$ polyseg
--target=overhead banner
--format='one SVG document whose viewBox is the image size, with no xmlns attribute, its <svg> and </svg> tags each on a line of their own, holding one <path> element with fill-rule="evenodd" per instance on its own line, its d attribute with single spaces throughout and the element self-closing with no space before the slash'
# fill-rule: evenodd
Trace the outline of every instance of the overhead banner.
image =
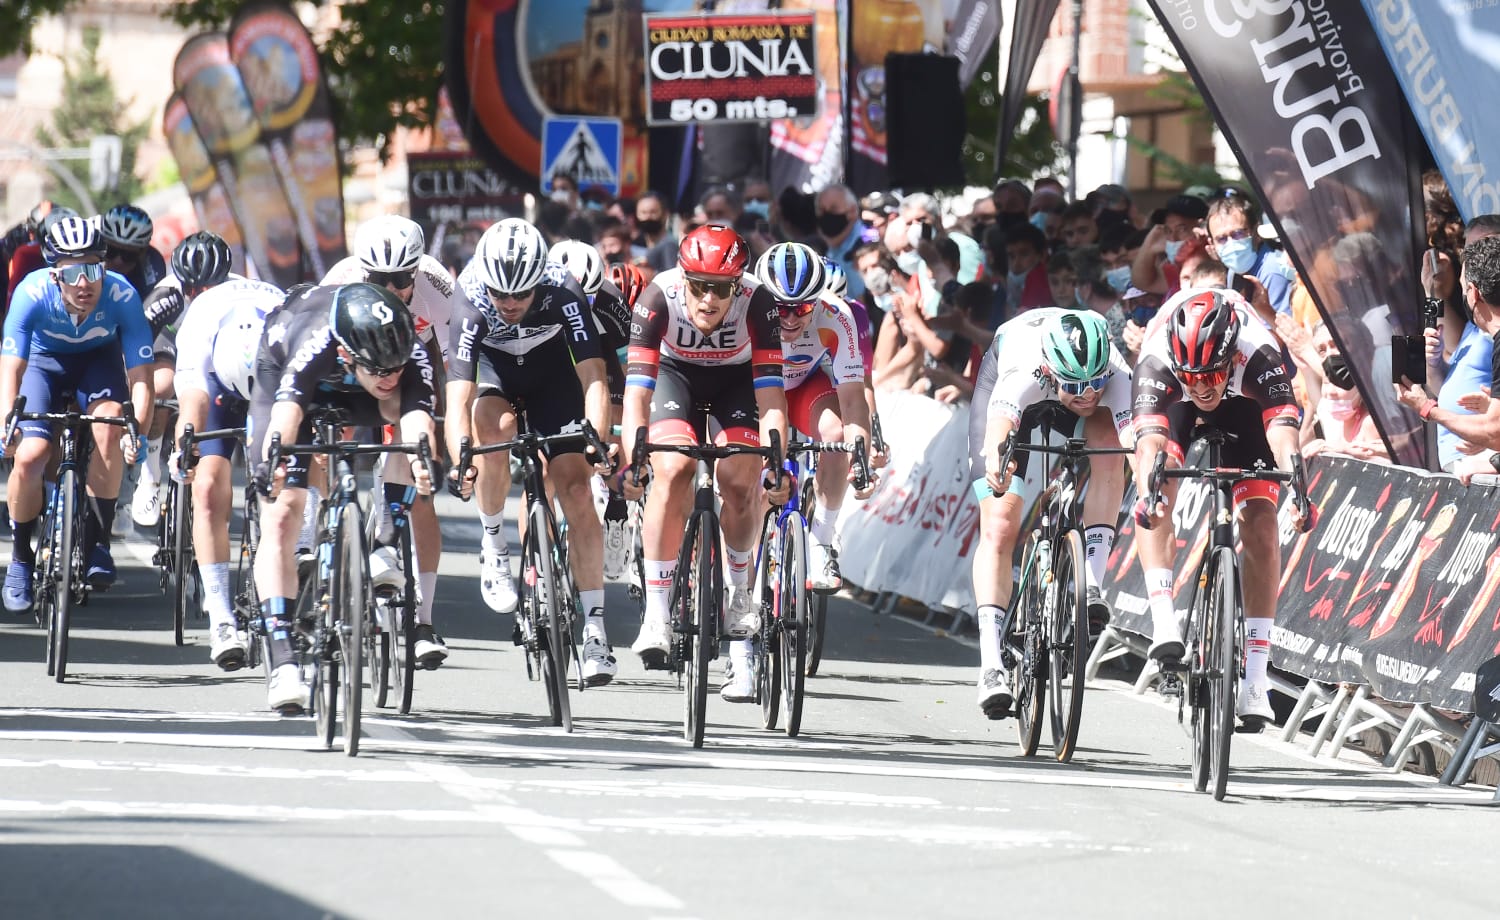
<svg viewBox="0 0 1500 920">
<path fill-rule="evenodd" d="M 996 44 L 1002 20 L 997 0 L 962 0 L 943 3 L 926 0 L 852 0 L 848 63 L 851 120 L 848 179 L 857 194 L 886 190 L 887 137 L 885 60 L 889 53 L 930 53 L 957 56 L 960 61 L 960 85 L 966 88 Z M 1027 0 L 1019 6 L 1055 7 L 1057 0 Z"/>
<path fill-rule="evenodd" d="M 201 140 L 196 131 L 186 105 L 179 94 L 173 93 L 163 110 L 163 133 L 176 164 L 201 228 L 216 234 L 226 241 L 232 251 L 232 270 L 242 274 L 246 271 L 243 238 L 227 193 Z"/>
<path fill-rule="evenodd" d="M 1500 118 L 1491 95 L 1500 77 L 1500 7 L 1485 4 L 1399 0 L 1362 0 L 1405 93 L 1405 97 L 1452 192 L 1455 203 L 1465 221 L 1480 215 L 1500 213 Z"/>
<path fill-rule="evenodd" d="M 1301 3 L 1262 5 L 1231 5 L 1208 0 L 1150 0 L 1163 30 L 1168 34 L 1278 232 L 1356 378 L 1356 383 L 1393 457 L 1402 465 L 1428 467 L 1426 439 L 1418 416 L 1395 401 L 1391 379 L 1391 334 L 1419 334 L 1420 290 L 1413 270 L 1421 250 L 1422 200 L 1418 187 L 1421 137 L 1399 100 L 1400 87 L 1364 10 L 1356 4 L 1322 3 L 1316 11 Z"/>
<path fill-rule="evenodd" d="M 506 217 L 522 213 L 524 209 L 524 193 L 512 183 L 497 174 L 475 155 L 464 152 L 408 152 L 407 156 L 409 217 L 430 228 L 443 223 L 495 222 Z"/>
<path fill-rule="evenodd" d="M 1453 477 L 1334 456 L 1319 456 L 1310 461 L 1310 491 L 1321 512 L 1317 528 L 1306 536 L 1291 529 L 1284 505 L 1281 536 L 1283 563 L 1272 656 L 1276 667 L 1324 683 L 1351 682 L 1368 685 L 1382 700 L 1429 704 L 1445 710 L 1471 712 L 1475 670 L 1500 650 L 1500 487 L 1463 486 Z M 1135 545 L 1134 519 L 1126 515 L 1110 558 L 1104 592 L 1115 608 L 1114 626 L 1149 638 L 1152 626 Z M 1208 490 L 1185 483 L 1174 512 L 1178 537 L 1176 600 L 1182 617 L 1190 604 L 1192 576 L 1207 539 Z"/>
<path fill-rule="evenodd" d="M 225 188 L 246 242 L 246 248 L 260 276 L 282 287 L 289 287 L 303 279 L 301 247 L 295 219 L 281 186 L 269 149 L 260 140 L 260 127 L 238 71 L 231 60 L 227 37 L 222 33 L 204 33 L 187 40 L 174 63 L 174 83 L 192 117 L 191 122 L 198 133 Z"/>
<path fill-rule="evenodd" d="M 843 181 L 846 131 L 844 113 L 844 71 L 841 65 L 849 0 L 797 0 L 783 3 L 781 8 L 806 8 L 815 17 L 817 90 L 821 98 L 818 116 L 776 120 L 771 123 L 768 178 L 773 189 L 779 190 L 790 186 L 804 192 L 817 191 L 830 184 Z"/>
<path fill-rule="evenodd" d="M 229 34 L 230 51 L 262 130 L 262 141 L 269 149 L 314 276 L 322 278 L 330 267 L 347 255 L 336 130 L 331 117 L 331 105 L 314 45 L 302 22 L 286 7 L 275 1 L 244 6 L 234 17 Z"/>
<path fill-rule="evenodd" d="M 770 119 L 814 117 L 819 113 L 820 98 L 816 68 L 815 18 L 812 12 L 782 12 L 679 15 L 659 14 L 645 16 L 647 124 L 670 125 L 736 122 L 762 122 Z"/>
<path fill-rule="evenodd" d="M 995 178 L 999 180 L 1009 145 L 1017 130 L 1027 97 L 1027 87 L 1061 0 L 1017 0 L 1009 25 L 1010 43 L 1008 48 L 1001 47 L 1002 59 L 1006 61 L 1001 100 L 1001 115 L 997 127 L 995 167 Z"/>
</svg>

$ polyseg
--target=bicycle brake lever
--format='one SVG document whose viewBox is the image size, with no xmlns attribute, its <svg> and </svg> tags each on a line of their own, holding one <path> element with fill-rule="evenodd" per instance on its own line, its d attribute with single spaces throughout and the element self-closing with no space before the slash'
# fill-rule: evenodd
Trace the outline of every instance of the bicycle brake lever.
<svg viewBox="0 0 1500 920">
<path fill-rule="evenodd" d="M 473 450 L 472 439 L 468 436 L 463 436 L 461 440 L 456 471 L 456 476 L 448 479 L 448 487 L 450 494 L 464 501 L 468 501 L 470 497 L 463 495 L 463 481 L 467 476 L 473 460 Z"/>
<path fill-rule="evenodd" d="M 424 432 L 419 438 L 417 449 L 417 455 L 419 460 L 426 465 L 433 490 L 435 491 L 437 483 L 441 481 L 441 472 L 435 459 L 427 436 Z"/>
<path fill-rule="evenodd" d="M 638 427 L 633 447 L 631 462 L 632 486 L 638 488 L 641 484 L 641 470 L 648 457 L 647 441 L 648 429 L 645 425 Z"/>
<path fill-rule="evenodd" d="M 862 491 L 870 486 L 870 475 L 865 440 L 863 436 L 858 436 L 855 441 L 854 457 L 855 471 L 854 487 L 856 491 Z"/>
</svg>

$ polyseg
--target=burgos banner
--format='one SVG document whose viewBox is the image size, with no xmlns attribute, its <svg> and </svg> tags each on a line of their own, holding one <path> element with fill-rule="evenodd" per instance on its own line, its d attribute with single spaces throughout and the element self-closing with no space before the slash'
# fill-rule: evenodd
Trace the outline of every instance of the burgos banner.
<svg viewBox="0 0 1500 920">
<path fill-rule="evenodd" d="M 645 14 L 647 121 L 653 125 L 723 122 L 756 122 L 773 119 L 817 116 L 820 99 L 812 12 L 772 12 L 741 14 Z"/>
</svg>

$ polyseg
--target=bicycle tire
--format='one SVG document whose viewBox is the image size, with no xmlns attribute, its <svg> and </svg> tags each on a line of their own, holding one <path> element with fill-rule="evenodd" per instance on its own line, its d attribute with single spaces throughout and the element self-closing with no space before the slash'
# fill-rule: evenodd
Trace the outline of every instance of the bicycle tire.
<svg viewBox="0 0 1500 920">
<path fill-rule="evenodd" d="M 53 607 L 51 639 L 54 645 L 53 657 L 55 682 L 61 683 L 65 681 L 68 662 L 70 621 L 75 578 L 80 584 L 82 574 L 80 537 L 85 526 L 79 500 L 81 491 L 77 469 L 66 469 L 59 475 L 58 492 L 61 502 L 59 521 L 62 526 L 59 542 L 60 577 Z"/>
<path fill-rule="evenodd" d="M 806 665 L 804 669 L 805 676 L 812 677 L 816 675 L 822 659 L 827 619 L 827 595 L 821 592 L 812 592 L 809 610 L 810 616 L 808 621 Z M 800 510 L 805 521 L 811 521 L 816 507 L 816 496 L 813 477 L 804 480 L 802 488 Z"/>
<path fill-rule="evenodd" d="M 338 691 L 338 664 L 329 645 L 329 640 L 336 615 L 326 596 L 328 587 L 323 581 L 321 561 L 315 566 L 313 575 L 300 587 L 292 628 L 294 632 L 293 640 L 298 665 L 306 674 L 308 662 L 312 665 L 312 685 L 309 699 L 314 712 L 317 736 L 324 749 L 331 751 L 336 732 Z"/>
<path fill-rule="evenodd" d="M 60 542 L 61 533 L 60 518 L 62 507 L 61 496 L 55 490 L 44 511 L 36 553 L 37 561 L 33 576 L 34 612 L 37 624 L 45 630 L 45 660 L 47 676 L 53 677 L 56 670 L 54 632 L 54 608 L 57 596 L 57 587 L 61 579 L 62 560 Z"/>
<path fill-rule="evenodd" d="M 535 657 L 546 697 L 551 724 L 571 732 L 571 712 L 568 704 L 565 667 L 557 660 L 557 644 L 553 635 L 553 619 L 556 603 L 556 594 L 560 589 L 554 570 L 554 557 L 543 505 L 537 501 L 528 513 L 527 540 L 529 551 L 525 558 L 527 569 L 524 577 L 525 587 L 530 597 L 526 613 L 531 620 L 532 653 Z"/>
<path fill-rule="evenodd" d="M 566 554 L 550 504 L 536 507 L 545 544 L 542 548 L 549 567 L 550 581 L 546 598 L 550 601 L 546 637 L 551 656 L 555 689 L 561 714 L 561 726 L 565 732 L 573 731 L 568 674 L 576 656 L 576 646 L 574 642 L 573 615 L 576 602 L 573 588 L 566 564 Z M 578 671 L 581 680 L 581 666 Z"/>
<path fill-rule="evenodd" d="M 583 677 L 582 662 L 577 642 L 581 603 L 573 578 L 568 552 L 568 533 L 565 517 L 559 528 L 557 512 L 549 505 L 547 517 L 552 528 L 553 568 L 559 588 L 560 638 L 557 656 L 563 663 L 562 672 L 565 682 L 570 671 L 575 675 L 574 682 L 578 691 L 583 692 L 586 688 Z"/>
<path fill-rule="evenodd" d="M 340 667 L 339 691 L 343 712 L 342 738 L 345 755 L 353 757 L 358 753 L 362 706 L 364 643 L 368 625 L 368 562 L 357 503 L 349 502 L 341 510 L 339 528 L 335 543 L 335 569 L 329 606 L 332 613 Z"/>
<path fill-rule="evenodd" d="M 398 692 L 398 712 L 403 715 L 409 714 L 412 707 L 416 666 L 415 652 L 417 599 L 416 594 L 415 555 L 411 522 L 409 517 L 397 528 L 397 539 L 404 578 L 399 607 L 395 611 L 394 632 L 392 636 L 391 672 L 393 686 Z"/>
<path fill-rule="evenodd" d="M 767 512 L 763 523 L 761 543 L 757 557 L 755 602 L 760 606 L 761 622 L 756 638 L 756 654 L 761 664 L 757 672 L 757 698 L 761 708 L 763 727 L 767 730 L 775 730 L 779 724 L 781 680 L 777 633 L 779 614 L 774 575 L 777 564 L 775 553 L 777 529 L 775 510 Z"/>
<path fill-rule="evenodd" d="M 788 737 L 796 737 L 800 731 L 805 697 L 807 634 L 809 614 L 809 595 L 807 565 L 807 535 L 802 518 L 795 514 L 789 517 L 782 531 L 781 567 L 779 585 L 781 592 L 779 630 L 780 670 L 784 676 L 783 703 L 785 718 L 784 729 Z"/>
<path fill-rule="evenodd" d="M 717 645 L 717 623 L 721 612 L 723 588 L 717 549 L 717 520 L 712 511 L 694 512 L 688 527 L 688 537 L 681 550 L 676 578 L 679 583 L 678 626 L 683 674 L 684 706 L 683 731 L 685 741 L 695 748 L 702 748 L 704 737 L 710 663 Z"/>
<path fill-rule="evenodd" d="M 1053 548 L 1051 589 L 1055 594 L 1049 626 L 1049 693 L 1054 754 L 1059 762 L 1069 763 L 1076 749 L 1085 689 L 1084 680 L 1088 651 L 1088 630 L 1084 548 L 1079 530 L 1069 529 Z"/>
<path fill-rule="evenodd" d="M 190 485 L 173 482 L 168 492 L 173 505 L 171 526 L 173 543 L 172 561 L 175 568 L 173 592 L 173 624 L 175 645 L 181 647 L 184 643 L 185 624 L 187 609 L 193 598 L 189 590 L 190 579 L 195 586 L 197 579 L 192 572 L 196 562 L 190 535 L 192 524 L 192 506 Z"/>
<path fill-rule="evenodd" d="M 1184 690 L 1191 708 L 1192 743 L 1191 748 L 1192 759 L 1191 774 L 1195 792 L 1206 792 L 1211 776 L 1210 682 L 1209 673 L 1214 635 L 1216 631 L 1208 588 L 1209 567 L 1215 556 L 1206 556 L 1201 563 L 1192 581 L 1193 593 L 1189 607 L 1190 617 L 1188 632 L 1188 670 Z"/>
<path fill-rule="evenodd" d="M 1211 751 L 1213 796 L 1216 801 L 1222 801 L 1227 793 L 1231 745 L 1235 731 L 1236 703 L 1242 658 L 1239 653 L 1240 616 L 1237 567 L 1231 550 L 1226 547 L 1215 550 L 1216 560 L 1210 585 L 1216 616 L 1216 650 L 1215 661 L 1219 676 L 1216 685 L 1214 712 L 1214 744 Z"/>
<path fill-rule="evenodd" d="M 1037 586 L 1045 574 L 1038 571 L 1038 539 L 1033 535 L 1029 541 L 1022 567 L 1022 580 L 1018 583 L 1019 597 L 1012 619 L 1021 626 L 1020 645 L 1014 666 L 1010 671 L 1020 750 L 1023 757 L 1034 757 L 1039 747 L 1046 689 L 1046 669 L 1041 622 L 1041 597 Z M 1010 637 L 1002 637 L 1003 643 Z"/>
<path fill-rule="evenodd" d="M 245 504 L 241 532 L 240 549 L 237 562 L 236 583 L 234 598 L 236 625 L 246 636 L 246 668 L 253 669 L 260 667 L 265 660 L 262 643 L 263 639 L 260 623 L 260 603 L 254 580 L 254 554 L 259 538 L 258 515 L 258 500 L 252 496 Z"/>
<path fill-rule="evenodd" d="M 175 501 L 176 487 L 175 483 L 167 491 L 167 496 L 163 505 L 156 530 L 157 546 L 153 561 L 158 568 L 158 584 L 163 594 L 170 596 L 173 592 L 177 568 L 172 554 L 176 543 L 173 528 L 175 521 Z"/>
</svg>

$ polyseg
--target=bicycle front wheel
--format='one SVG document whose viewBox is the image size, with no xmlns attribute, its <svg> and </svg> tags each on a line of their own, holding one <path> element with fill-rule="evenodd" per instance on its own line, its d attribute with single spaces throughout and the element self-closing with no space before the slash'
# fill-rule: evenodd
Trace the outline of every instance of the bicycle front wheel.
<svg viewBox="0 0 1500 920">
<path fill-rule="evenodd" d="M 412 707 L 416 666 L 415 648 L 417 603 L 415 574 L 416 562 L 410 517 L 407 517 L 396 530 L 404 578 L 392 619 L 393 627 L 387 646 L 391 679 L 398 696 L 398 712 L 403 715 L 409 714 Z"/>
<path fill-rule="evenodd" d="M 195 571 L 195 556 L 191 539 L 192 517 L 191 487 L 186 484 L 173 482 L 169 491 L 172 539 L 172 563 L 175 568 L 173 579 L 173 616 L 174 642 L 179 647 L 184 644 L 185 622 L 189 607 L 194 605 L 197 582 Z"/>
<path fill-rule="evenodd" d="M 761 623 L 756 639 L 756 655 L 761 664 L 757 671 L 757 697 L 761 707 L 763 727 L 768 730 L 776 730 L 779 721 L 780 711 L 781 680 L 778 635 L 779 616 L 777 591 L 776 524 L 775 520 L 776 512 L 772 509 L 765 517 L 757 560 L 755 601 L 761 610 Z"/>
<path fill-rule="evenodd" d="M 811 592 L 807 630 L 807 644 L 806 663 L 803 671 L 806 677 L 816 676 L 821 661 L 826 632 L 828 596 L 821 592 Z M 816 506 L 816 496 L 813 479 L 809 477 L 804 483 L 801 495 L 801 511 L 804 520 L 812 520 Z"/>
<path fill-rule="evenodd" d="M 718 645 L 718 625 L 723 603 L 723 587 L 718 544 L 718 521 L 712 511 L 696 513 L 690 521 L 676 576 L 683 589 L 679 589 L 678 623 L 685 671 L 684 690 L 684 737 L 695 749 L 703 746 L 710 665 Z"/>
<path fill-rule="evenodd" d="M 790 515 L 782 529 L 780 586 L 779 647 L 780 669 L 785 681 L 783 700 L 786 718 L 785 730 L 788 737 L 795 737 L 800 730 L 804 699 L 810 592 L 808 588 L 806 531 L 800 515 Z"/>
<path fill-rule="evenodd" d="M 76 469 L 69 468 L 60 474 L 57 488 L 59 503 L 58 525 L 61 530 L 56 544 L 58 561 L 54 600 L 48 634 L 53 646 L 52 658 L 54 679 L 59 683 L 64 682 L 68 663 L 70 615 L 73 602 L 73 585 L 82 583 L 82 538 L 84 526 L 81 498 L 81 487 Z"/>
<path fill-rule="evenodd" d="M 1236 700 L 1241 674 L 1240 608 L 1237 566 L 1231 550 L 1227 548 L 1217 549 L 1209 589 L 1215 627 L 1212 662 L 1217 675 L 1211 684 L 1212 740 L 1210 751 L 1213 795 L 1216 801 L 1226 796 L 1231 744 L 1235 728 Z"/>
<path fill-rule="evenodd" d="M 335 654 L 341 666 L 339 689 L 343 711 L 343 745 L 346 755 L 354 757 L 358 753 L 362 706 L 364 643 L 369 626 L 368 565 L 358 507 L 354 502 L 349 502 L 342 509 L 335 549 L 335 569 L 329 607 L 333 614 Z"/>
<path fill-rule="evenodd" d="M 63 505 L 61 493 L 54 492 L 46 507 L 40 530 L 34 573 L 34 612 L 38 625 L 44 628 L 46 633 L 45 656 L 47 674 L 50 678 L 56 674 L 56 644 L 54 640 L 55 611 L 60 585 L 64 583 L 66 567 L 61 551 L 61 538 L 64 527 L 62 515 Z"/>
<path fill-rule="evenodd" d="M 1047 663 L 1044 638 L 1041 583 L 1046 573 L 1040 570 L 1039 542 L 1034 535 L 1029 541 L 1022 567 L 1022 581 L 1018 583 L 1019 595 L 1011 620 L 1019 626 L 1019 635 L 1014 636 L 1019 647 L 1011 646 L 1011 636 L 1002 636 L 1002 642 L 1013 654 L 1010 671 L 1021 756 L 1033 757 L 1039 747 L 1044 703 L 1046 697 Z"/>
<path fill-rule="evenodd" d="M 1054 592 L 1048 626 L 1049 631 L 1051 726 L 1055 756 L 1059 762 L 1070 762 L 1076 747 L 1084 693 L 1084 674 L 1087 662 L 1088 642 L 1084 547 L 1078 530 L 1068 530 L 1055 546 L 1050 590 Z"/>
<path fill-rule="evenodd" d="M 570 732 L 572 728 L 567 676 L 567 663 L 562 653 L 563 587 L 556 570 L 555 534 L 545 504 L 536 501 L 529 514 L 527 536 L 532 552 L 525 558 L 528 568 L 526 579 L 532 600 L 527 613 L 533 617 L 533 633 L 552 724 Z"/>
</svg>

